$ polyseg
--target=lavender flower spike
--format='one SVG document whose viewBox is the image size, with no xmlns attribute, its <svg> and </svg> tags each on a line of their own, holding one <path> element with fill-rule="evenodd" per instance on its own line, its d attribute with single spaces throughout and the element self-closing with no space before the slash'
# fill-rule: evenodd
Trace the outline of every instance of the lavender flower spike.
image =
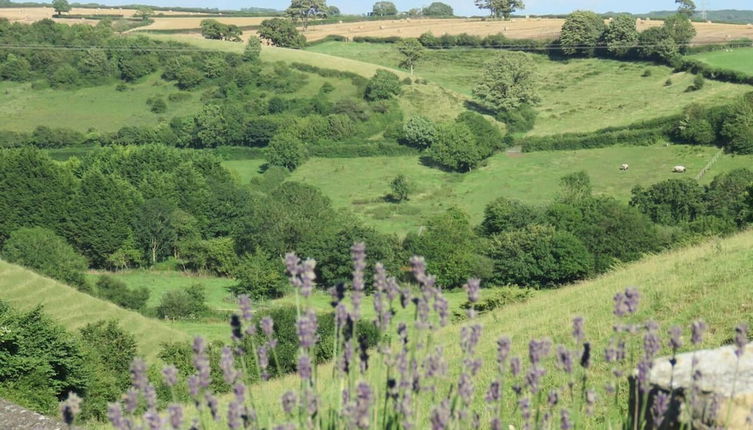
<svg viewBox="0 0 753 430">
<path fill-rule="evenodd" d="M 125 421 L 124 420 L 121 407 L 119 403 L 109 403 L 107 410 L 107 416 L 109 421 L 116 430 L 127 430 Z"/>
<path fill-rule="evenodd" d="M 654 428 L 660 428 L 663 422 L 670 403 L 669 395 L 663 391 L 659 391 L 655 396 L 651 410 L 652 419 L 653 419 Z"/>
<path fill-rule="evenodd" d="M 582 316 L 578 316 L 573 319 L 573 330 L 572 334 L 575 340 L 580 343 L 585 339 L 584 323 L 584 319 Z"/>
<path fill-rule="evenodd" d="M 748 342 L 748 328 L 747 324 L 743 324 L 738 325 L 735 329 L 735 336 L 734 340 L 735 346 L 735 353 L 738 358 L 742 356 L 745 352 L 745 348 Z"/>
<path fill-rule="evenodd" d="M 467 283 L 463 287 L 467 293 L 469 303 L 474 303 L 478 302 L 479 298 L 480 286 L 480 279 L 469 279 Z"/>
<path fill-rule="evenodd" d="M 177 404 L 171 404 L 168 408 L 169 419 L 171 425 L 174 430 L 180 430 L 182 426 L 183 422 L 183 409 L 181 405 Z"/>
<path fill-rule="evenodd" d="M 691 342 L 695 345 L 702 343 L 704 334 L 707 329 L 707 326 L 705 322 L 701 320 L 697 320 L 692 323 L 691 327 L 691 331 L 692 335 L 691 338 Z"/>
<path fill-rule="evenodd" d="M 267 316 L 266 316 L 261 319 L 260 324 L 262 331 L 262 333 L 268 338 L 272 338 L 273 334 L 274 323 L 271 317 Z"/>
<path fill-rule="evenodd" d="M 80 411 L 81 398 L 73 392 L 69 392 L 68 396 L 66 400 L 60 404 L 60 410 L 63 421 L 67 426 L 71 427 L 75 419 L 75 417 Z"/>
<path fill-rule="evenodd" d="M 170 365 L 163 368 L 162 373 L 164 380 L 165 384 L 169 387 L 174 387 L 177 383 L 178 370 L 174 365 Z"/>
</svg>

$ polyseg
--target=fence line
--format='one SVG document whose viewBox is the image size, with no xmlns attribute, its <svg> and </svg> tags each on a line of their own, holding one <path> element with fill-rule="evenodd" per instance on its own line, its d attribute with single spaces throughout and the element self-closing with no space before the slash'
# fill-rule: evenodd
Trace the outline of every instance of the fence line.
<svg viewBox="0 0 753 430">
<path fill-rule="evenodd" d="M 712 158 L 702 170 L 697 174 L 695 178 L 696 180 L 700 180 L 708 171 L 718 160 L 724 152 L 724 149 L 720 149 Z"/>
</svg>

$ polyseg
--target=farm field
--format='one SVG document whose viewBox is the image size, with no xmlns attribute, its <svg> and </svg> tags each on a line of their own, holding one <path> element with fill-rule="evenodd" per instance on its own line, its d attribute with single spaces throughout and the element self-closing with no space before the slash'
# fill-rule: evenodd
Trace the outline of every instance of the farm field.
<svg viewBox="0 0 753 430">
<path fill-rule="evenodd" d="M 540 92 L 542 100 L 537 108 L 539 115 L 531 135 L 541 135 L 591 131 L 610 126 L 619 126 L 681 112 L 683 107 L 692 103 L 706 103 L 721 104 L 747 91 L 747 86 L 709 81 L 704 89 L 698 92 L 685 92 L 695 76 L 687 73 L 673 73 L 670 67 L 599 59 L 573 59 L 566 61 L 553 61 L 542 55 L 534 55 L 542 82 Z M 469 97 L 485 63 L 493 59 L 499 53 L 486 49 L 426 50 L 424 58 L 418 65 L 416 74 L 445 88 Z M 306 49 L 310 51 L 366 62 L 373 62 L 396 69 L 400 60 L 393 45 L 356 43 L 326 42 Z M 651 76 L 642 76 L 646 69 L 651 70 Z M 664 86 L 667 79 L 672 79 L 672 86 Z"/>
<path fill-rule="evenodd" d="M 714 67 L 728 69 L 753 74 L 753 48 L 741 48 L 728 51 L 721 50 L 703 53 L 690 56 L 692 58 L 706 63 Z"/>
<path fill-rule="evenodd" d="M 75 331 L 88 324 L 103 320 L 117 320 L 124 329 L 135 336 L 139 347 L 139 353 L 150 359 L 155 359 L 163 342 L 188 341 L 189 337 L 184 332 L 173 329 L 162 324 L 158 321 L 121 308 L 109 302 L 101 300 L 80 292 L 73 288 L 36 274 L 26 269 L 0 260 L 0 300 L 5 301 L 16 309 L 28 311 L 40 305 L 44 307 L 45 313 L 68 330 Z"/>
<path fill-rule="evenodd" d="M 560 177 L 573 172 L 583 170 L 590 174 L 595 194 L 611 196 L 623 201 L 629 201 L 631 189 L 636 185 L 648 185 L 677 176 L 670 172 L 675 164 L 688 166 L 688 176 L 695 176 L 708 162 L 718 150 L 711 147 L 672 146 L 614 147 L 590 150 L 538 152 L 519 154 L 500 153 L 490 158 L 485 166 L 467 174 L 450 173 L 422 165 L 419 157 L 374 157 L 350 159 L 311 159 L 293 173 L 289 180 L 298 181 L 316 186 L 332 199 L 335 206 L 353 211 L 380 231 L 402 235 L 418 229 L 427 218 L 453 206 L 459 207 L 469 214 L 473 223 L 481 222 L 485 205 L 502 196 L 535 205 L 545 205 L 557 196 Z M 386 202 L 385 197 L 389 192 L 389 182 L 399 174 L 404 174 L 415 188 L 408 202 L 397 204 Z M 709 183 L 717 173 L 751 165 L 753 157 L 723 155 L 700 182 Z M 258 174 L 259 164 L 257 160 L 224 161 L 225 166 L 234 171 L 244 184 Z M 629 172 L 620 172 L 617 167 L 622 163 L 630 163 Z"/>
<path fill-rule="evenodd" d="M 53 8 L 49 7 L 20 7 L 16 8 L 0 8 L 0 18 L 8 18 L 11 22 L 32 23 L 44 19 L 52 19 L 57 22 L 68 24 L 76 24 L 85 23 L 93 25 L 98 24 L 97 20 L 61 18 L 55 18 L 55 13 Z M 87 8 L 73 7 L 67 15 L 121 15 L 125 18 L 133 17 L 137 11 L 136 9 L 112 8 Z M 155 15 L 155 19 L 159 19 L 158 15 L 170 16 L 171 15 L 192 15 L 195 13 L 178 11 L 157 11 Z"/>
<path fill-rule="evenodd" d="M 710 326 L 701 347 L 710 348 L 728 344 L 738 323 L 752 323 L 749 306 L 753 298 L 753 292 L 749 287 L 749 280 L 753 273 L 752 257 L 753 232 L 749 231 L 721 241 L 711 241 L 700 245 L 648 257 L 593 280 L 582 282 L 540 294 L 525 303 L 507 305 L 498 311 L 483 316 L 477 321 L 482 327 L 482 338 L 476 355 L 483 360 L 483 367 L 474 378 L 474 384 L 480 392 L 474 399 L 474 406 L 479 406 L 483 400 L 484 389 L 496 375 L 496 339 L 503 335 L 512 338 L 512 356 L 526 357 L 529 339 L 549 338 L 556 344 L 572 345 L 570 320 L 576 316 L 584 316 L 586 337 L 596 354 L 596 363 L 589 372 L 589 383 L 601 388 L 610 380 L 611 370 L 603 361 L 601 352 L 607 347 L 615 318 L 613 314 L 613 295 L 629 286 L 637 286 L 641 295 L 638 312 L 630 321 L 654 320 L 665 329 L 672 325 L 681 325 L 687 334 L 691 321 L 702 319 Z M 458 344 L 460 324 L 451 324 L 434 335 L 435 344 L 444 348 L 451 370 L 448 376 L 440 380 L 438 389 L 444 391 L 456 380 L 461 354 Z M 283 393 L 299 382 L 296 374 L 254 385 L 253 390 L 265 393 L 258 400 L 257 408 L 275 414 L 278 419 L 282 418 L 279 401 Z M 322 398 L 327 399 L 339 392 L 339 385 L 331 383 L 331 365 L 327 364 L 319 367 L 318 385 Z M 595 412 L 594 425 L 587 428 L 601 428 L 604 419 L 620 413 L 612 408 L 606 409 L 612 402 L 602 401 Z M 567 383 L 563 372 L 550 372 L 541 387 L 544 392 Z M 375 386 L 384 379 L 383 366 L 370 366 L 366 379 Z M 416 406 L 418 410 L 429 410 L 432 405 L 423 403 Z M 216 423 L 212 430 L 225 428 L 224 424 Z M 487 411 L 480 422 L 487 422 L 490 418 Z M 511 399 L 507 410 L 514 410 Z M 425 412 L 421 418 L 429 420 Z M 669 354 L 665 348 L 661 355 Z"/>
</svg>

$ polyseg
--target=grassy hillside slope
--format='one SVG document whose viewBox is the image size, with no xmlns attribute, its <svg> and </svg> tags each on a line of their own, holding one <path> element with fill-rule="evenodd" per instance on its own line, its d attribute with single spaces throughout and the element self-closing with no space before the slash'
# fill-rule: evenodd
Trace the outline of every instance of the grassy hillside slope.
<svg viewBox="0 0 753 430">
<path fill-rule="evenodd" d="M 542 135 L 591 131 L 610 126 L 623 126 L 634 122 L 682 112 L 683 107 L 695 102 L 718 104 L 752 89 L 747 86 L 709 81 L 702 91 L 686 92 L 695 76 L 687 73 L 673 73 L 669 67 L 601 59 L 573 59 L 566 61 L 552 61 L 543 55 L 533 55 L 541 80 L 539 116 L 531 135 Z M 417 69 L 416 74 L 450 90 L 469 97 L 483 70 L 484 64 L 499 55 L 498 51 L 486 49 L 427 50 Z M 399 64 L 400 57 L 393 44 L 381 44 L 328 42 L 310 47 L 308 51 L 370 62 L 394 68 Z M 665 86 L 666 79 L 671 79 L 673 85 Z M 642 76 L 647 69 L 651 71 L 651 76 Z"/>
<path fill-rule="evenodd" d="M 513 339 L 513 354 L 527 358 L 527 342 L 532 338 L 550 337 L 554 343 L 572 344 L 570 318 L 581 316 L 585 317 L 587 339 L 592 343 L 596 364 L 592 367 L 591 380 L 603 399 L 603 387 L 611 372 L 603 363 L 603 351 L 613 331 L 613 295 L 629 286 L 639 287 L 642 299 L 634 321 L 654 320 L 662 325 L 662 337 L 670 325 L 683 325 L 687 337 L 689 323 L 701 317 L 710 325 L 703 347 L 715 347 L 730 341 L 734 326 L 741 322 L 753 322 L 750 310 L 753 297 L 750 280 L 753 275 L 753 232 L 748 231 L 725 240 L 713 240 L 705 244 L 647 258 L 594 280 L 539 294 L 526 303 L 507 306 L 481 318 L 484 332 L 478 349 L 485 365 L 474 380 L 476 388 L 475 405 L 482 405 L 485 390 L 495 373 L 496 339 L 505 334 Z M 454 324 L 439 332 L 433 339 L 445 347 L 452 374 L 439 389 L 443 392 L 456 380 L 460 354 L 458 343 L 460 327 Z M 294 376 L 264 383 L 256 388 L 257 392 L 264 392 L 263 405 L 276 411 L 280 410 L 279 399 L 283 392 L 299 383 Z M 566 382 L 554 368 L 551 357 L 545 361 L 550 371 L 545 379 L 544 391 Z M 610 413 L 601 407 L 588 428 L 607 428 L 601 420 Z M 328 384 L 329 370 L 320 371 L 319 386 L 329 388 L 337 384 Z M 377 380 L 379 365 L 371 368 L 370 379 Z M 419 405 L 425 420 L 429 410 L 428 405 Z M 668 354 L 666 343 L 662 354 Z M 482 420 L 485 424 L 490 417 L 485 416 Z M 330 398 L 326 390 L 323 398 Z"/>
<path fill-rule="evenodd" d="M 451 206 L 460 207 L 468 213 L 474 223 L 480 223 L 486 204 L 501 196 L 520 200 L 535 205 L 548 204 L 558 194 L 560 177 L 582 169 L 591 176 L 594 192 L 627 201 L 634 185 L 648 185 L 678 176 L 672 173 L 672 167 L 679 164 L 687 166 L 689 177 L 694 177 L 709 161 L 718 150 L 712 147 L 670 146 L 657 145 L 648 147 L 614 147 L 590 150 L 500 154 L 493 155 L 484 166 L 466 174 L 447 172 L 423 165 L 418 156 L 341 159 L 312 158 L 294 172 L 289 179 L 317 186 L 331 199 L 336 207 L 347 208 L 381 231 L 402 234 L 416 230 L 428 217 L 439 213 Z M 398 204 L 387 202 L 384 197 L 390 192 L 390 181 L 399 174 L 405 175 L 414 188 L 409 201 Z M 750 165 L 753 157 L 723 155 L 703 179 L 702 183 L 708 183 L 719 173 Z M 236 173 L 243 184 L 259 173 L 257 160 L 234 160 L 224 162 L 225 166 Z M 630 170 L 622 173 L 618 168 L 621 163 L 630 163 Z"/>
<path fill-rule="evenodd" d="M 135 336 L 139 347 L 139 354 L 151 359 L 155 358 L 160 349 L 161 343 L 185 340 L 190 341 L 189 336 L 180 331 L 169 328 L 157 321 L 149 319 L 137 313 L 123 309 L 109 302 L 101 300 L 80 292 L 73 288 L 36 274 L 24 268 L 0 260 L 0 299 L 7 302 L 17 309 L 28 310 L 42 304 L 47 315 L 69 330 L 74 331 L 90 323 L 102 320 L 116 320 L 128 332 Z"/>
<path fill-rule="evenodd" d="M 706 63 L 714 67 L 739 71 L 746 73 L 753 74 L 753 48 L 741 48 L 730 50 L 721 50 L 703 53 L 690 56 L 692 58 Z"/>
</svg>

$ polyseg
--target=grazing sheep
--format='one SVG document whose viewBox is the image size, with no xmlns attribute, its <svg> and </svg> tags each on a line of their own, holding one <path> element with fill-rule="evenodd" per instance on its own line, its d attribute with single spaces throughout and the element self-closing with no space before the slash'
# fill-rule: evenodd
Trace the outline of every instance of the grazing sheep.
<svg viewBox="0 0 753 430">
<path fill-rule="evenodd" d="M 629 169 L 629 165 L 625 163 L 626 164 L 621 164 L 620 169 L 622 171 L 627 171 Z"/>
<path fill-rule="evenodd" d="M 673 168 L 673 173 L 685 173 L 686 171 L 686 167 L 684 166 L 678 165 Z"/>
</svg>

